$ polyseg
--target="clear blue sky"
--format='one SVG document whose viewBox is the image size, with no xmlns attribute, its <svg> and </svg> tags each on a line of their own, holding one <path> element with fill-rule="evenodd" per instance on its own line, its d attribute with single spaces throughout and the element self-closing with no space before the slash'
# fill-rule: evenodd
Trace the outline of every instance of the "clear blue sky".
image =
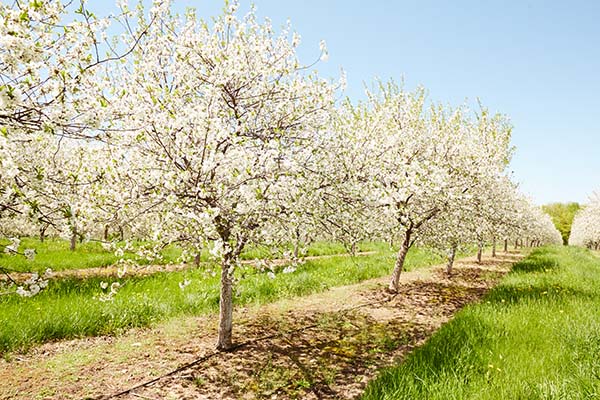
<svg viewBox="0 0 600 400">
<path fill-rule="evenodd" d="M 374 78 L 404 80 L 407 88 L 423 85 L 429 92 L 430 100 L 456 105 L 466 102 L 473 104 L 477 97 L 492 110 L 508 114 L 514 126 L 513 143 L 517 149 L 511 167 L 523 191 L 540 204 L 557 201 L 586 201 L 588 195 L 600 185 L 600 1 L 437 1 L 281 0 L 254 0 L 259 17 L 270 17 L 275 27 L 282 26 L 289 17 L 293 27 L 303 38 L 299 53 L 302 62 L 309 62 L 317 58 L 319 41 L 326 40 L 330 54 L 329 62 L 317 65 L 323 76 L 338 77 L 341 66 L 347 71 L 348 83 L 347 95 L 354 99 L 362 97 L 364 82 L 370 83 Z M 194 6 L 200 16 L 208 17 L 219 12 L 224 4 L 221 0 L 174 0 L 177 9 Z M 113 9 L 104 1 L 94 0 L 89 5 L 95 10 L 100 3 L 104 12 Z M 248 9 L 250 1 L 241 0 L 242 11 Z"/>
</svg>

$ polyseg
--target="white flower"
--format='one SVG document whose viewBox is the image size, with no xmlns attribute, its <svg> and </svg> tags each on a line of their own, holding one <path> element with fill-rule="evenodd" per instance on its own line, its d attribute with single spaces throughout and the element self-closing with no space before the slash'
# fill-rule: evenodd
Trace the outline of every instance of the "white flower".
<svg viewBox="0 0 600 400">
<path fill-rule="evenodd" d="M 339 82 L 340 88 L 340 90 L 344 91 L 347 87 L 347 75 L 345 70 L 343 69 L 342 68 Z"/>
<path fill-rule="evenodd" d="M 39 285 L 37 284 L 32 284 L 29 289 L 30 292 L 30 296 L 33 296 L 40 292 L 41 289 Z"/>
<path fill-rule="evenodd" d="M 300 43 L 301 41 L 301 37 L 298 33 L 294 32 L 293 34 L 292 41 L 292 45 L 293 47 L 297 47 Z"/>
<path fill-rule="evenodd" d="M 269 271 L 267 274 L 267 276 L 271 279 L 275 279 L 276 276 L 275 275 L 272 271 Z"/>
<path fill-rule="evenodd" d="M 321 52 L 326 52 L 327 50 L 327 48 L 325 40 L 321 40 L 319 44 L 319 48 Z"/>
<path fill-rule="evenodd" d="M 104 290 L 106 290 L 108 287 L 108 283 L 103 281 L 101 282 L 100 283 L 100 287 Z"/>
<path fill-rule="evenodd" d="M 321 40 L 319 46 L 321 52 L 321 56 L 320 59 L 325 62 L 328 61 L 329 55 L 326 44 L 327 43 L 323 40 Z"/>
<path fill-rule="evenodd" d="M 179 282 L 179 286 L 181 290 L 184 290 L 191 282 L 191 280 L 187 280 L 187 279 L 182 282 Z"/>
<path fill-rule="evenodd" d="M 288 273 L 292 273 L 296 271 L 296 266 L 294 265 L 289 265 L 285 267 L 282 272 L 288 274 Z"/>
<path fill-rule="evenodd" d="M 35 253 L 36 255 L 35 249 L 25 249 L 24 252 L 24 256 L 29 260 L 33 260 L 35 257 Z"/>
</svg>

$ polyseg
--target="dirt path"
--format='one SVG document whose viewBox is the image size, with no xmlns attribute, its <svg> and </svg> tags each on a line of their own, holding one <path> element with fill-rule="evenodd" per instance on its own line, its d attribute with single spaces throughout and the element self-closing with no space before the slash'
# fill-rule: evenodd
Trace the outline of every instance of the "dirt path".
<svg viewBox="0 0 600 400">
<path fill-rule="evenodd" d="M 116 265 L 88 268 L 84 269 L 75 269 L 56 271 L 52 272 L 52 279 L 61 278 L 74 277 L 81 278 L 118 276 L 120 267 Z M 160 272 L 171 272 L 197 268 L 195 264 L 187 264 L 171 264 L 157 265 L 159 264 L 129 266 L 125 272 L 126 276 L 142 276 L 149 275 Z M 353 255 L 349 253 L 302 257 L 302 260 L 310 261 L 335 257 L 349 257 Z M 292 262 L 289 258 L 281 259 L 261 259 L 260 262 L 265 262 L 274 267 L 287 265 Z M 23 282 L 31 277 L 32 273 L 15 272 L 17 273 L 10 273 L 11 278 L 17 282 Z M 363 256 L 372 255 L 376 253 L 375 251 L 367 251 L 365 252 L 356 252 L 353 256 Z M 253 265 L 257 263 L 257 260 L 242 260 L 241 265 Z M 9 280 L 6 275 L 0 274 L 0 280 Z M 200 265 L 210 265 L 206 261 Z"/>
<path fill-rule="evenodd" d="M 355 399 L 379 369 L 400 360 L 413 348 L 419 345 L 464 305 L 477 300 L 521 257 L 516 254 L 507 254 L 479 265 L 471 258 L 459 261 L 451 278 L 445 275 L 441 266 L 425 268 L 402 274 L 400 294 L 391 296 L 383 291 L 388 277 L 366 281 L 360 284 L 335 288 L 326 292 L 301 298 L 280 301 L 266 306 L 240 309 L 236 313 L 235 337 L 241 341 L 272 335 L 277 337 L 252 343 L 230 353 L 221 353 L 202 363 L 121 397 L 129 399 Z M 45 344 L 24 355 L 12 355 L 10 361 L 0 359 L 0 399 L 72 399 L 93 398 L 118 392 L 162 375 L 176 368 L 213 352 L 217 322 L 214 315 L 200 318 L 179 318 L 150 328 L 133 330 L 119 337 L 100 337 Z"/>
</svg>

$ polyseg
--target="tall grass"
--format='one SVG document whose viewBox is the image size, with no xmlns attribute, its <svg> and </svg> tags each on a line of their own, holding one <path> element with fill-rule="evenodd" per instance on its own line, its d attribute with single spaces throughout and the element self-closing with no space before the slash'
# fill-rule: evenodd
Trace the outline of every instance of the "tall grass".
<svg viewBox="0 0 600 400">
<path fill-rule="evenodd" d="M 600 259 L 584 249 L 550 247 L 535 250 L 523 261 L 515 265 L 512 272 L 480 304 L 472 305 L 458 313 L 452 321 L 444 326 L 423 346 L 412 353 L 404 363 L 384 371 L 379 377 L 368 385 L 363 399 L 577 399 L 600 398 Z"/>
<path fill-rule="evenodd" d="M 159 273 L 144 277 L 132 277 L 121 279 L 122 287 L 112 301 L 102 302 L 98 297 L 103 293 L 100 287 L 101 278 L 92 278 L 84 280 L 72 278 L 52 281 L 49 288 L 32 298 L 21 298 L 15 295 L 0 296 L 0 353 L 27 348 L 34 344 L 56 339 L 118 333 L 132 327 L 145 326 L 173 316 L 206 314 L 218 311 L 219 287 L 219 275 L 207 269 L 199 269 L 170 273 Z M 264 273 L 258 273 L 249 267 L 241 268 L 238 275 L 240 281 L 237 286 L 235 300 L 236 304 L 258 304 L 323 291 L 334 286 L 345 285 L 388 274 L 393 264 L 394 254 L 389 248 L 374 255 L 357 257 L 335 257 L 307 262 L 291 273 L 278 273 L 273 280 Z M 440 258 L 429 251 L 416 248 L 410 251 L 407 260 L 407 270 L 440 262 Z M 189 279 L 191 284 L 182 290 L 178 284 Z M 386 245 L 376 245 L 382 248 Z"/>
</svg>

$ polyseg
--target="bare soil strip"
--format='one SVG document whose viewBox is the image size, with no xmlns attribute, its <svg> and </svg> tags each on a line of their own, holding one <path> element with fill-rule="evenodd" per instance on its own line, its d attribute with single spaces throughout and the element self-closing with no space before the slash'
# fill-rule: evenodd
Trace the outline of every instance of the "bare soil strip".
<svg viewBox="0 0 600 400">
<path fill-rule="evenodd" d="M 359 397 L 367 382 L 382 368 L 401 360 L 411 349 L 421 344 L 437 329 L 466 304 L 479 300 L 510 268 L 521 256 L 517 254 L 504 254 L 495 259 L 486 259 L 480 266 L 471 258 L 458 261 L 453 276 L 448 277 L 441 266 L 420 269 L 402 274 L 400 293 L 393 297 L 383 291 L 388 277 L 375 279 L 354 285 L 335 288 L 323 293 L 281 301 L 261 307 L 241 308 L 235 315 L 237 339 L 241 341 L 272 335 L 280 335 L 272 339 L 255 342 L 236 351 L 217 355 L 202 363 L 121 397 L 127 399 L 351 399 Z M 151 328 L 131 330 L 118 337 L 100 337 L 50 343 L 40 346 L 26 354 L 11 355 L 8 360 L 0 360 L 0 399 L 76 399 L 95 398 L 116 393 L 162 375 L 213 352 L 217 322 L 215 316 L 174 319 Z M 297 330 L 312 325 L 311 329 Z"/>
<path fill-rule="evenodd" d="M 117 277 L 119 272 L 119 265 L 111 265 L 111 266 L 87 268 L 88 269 L 75 269 L 56 271 L 52 272 L 52 279 L 74 277 L 80 278 L 103 277 Z M 154 274 L 160 272 L 171 272 L 197 268 L 194 264 L 180 263 L 182 264 L 171 264 L 157 265 L 159 264 L 146 265 L 128 266 L 126 273 L 127 276 L 144 276 Z M 289 265 L 293 261 L 286 258 L 276 259 L 244 260 L 240 261 L 242 265 L 253 265 L 259 262 L 264 262 L 273 267 Z M 331 258 L 336 257 L 349 257 L 353 255 L 349 253 L 302 257 L 302 259 L 307 261 Z M 17 282 L 23 282 L 30 278 L 33 273 L 10 273 L 11 278 Z M 353 256 L 366 256 L 376 254 L 375 250 L 365 252 L 357 252 Z M 0 280 L 8 280 L 8 276 L 0 274 Z M 204 262 L 199 265 L 211 265 L 207 262 Z"/>
</svg>

